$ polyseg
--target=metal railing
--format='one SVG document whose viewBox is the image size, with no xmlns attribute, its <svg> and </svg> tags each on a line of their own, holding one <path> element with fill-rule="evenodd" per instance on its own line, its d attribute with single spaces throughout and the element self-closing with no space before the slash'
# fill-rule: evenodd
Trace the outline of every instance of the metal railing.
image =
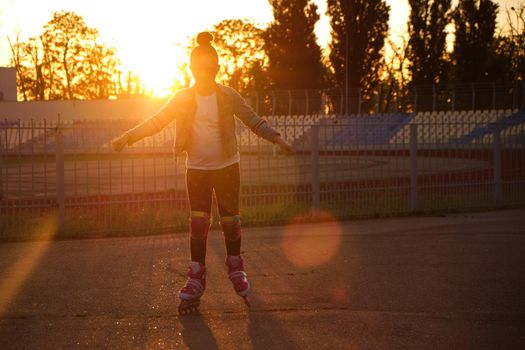
<svg viewBox="0 0 525 350">
<path fill-rule="evenodd" d="M 334 114 L 389 113 L 404 111 L 414 112 L 431 111 L 491 110 L 502 109 L 525 110 L 525 82 L 519 81 L 508 83 L 482 83 L 460 84 L 448 86 L 436 85 L 420 85 L 410 89 L 397 87 L 380 86 L 373 92 L 366 94 L 360 89 L 349 89 L 347 96 L 344 89 L 287 90 L 252 91 L 246 94 L 246 98 L 257 113 L 267 115 L 298 115 L 324 113 Z"/>
<path fill-rule="evenodd" d="M 275 146 L 257 137 L 242 125 L 237 128 L 241 157 L 241 214 L 244 225 L 279 224 L 293 220 L 307 220 L 321 213 L 339 218 L 459 209 L 500 207 L 525 204 L 525 114 L 510 109 L 477 112 L 403 113 L 341 116 L 333 115 L 271 116 L 267 118 L 294 146 L 296 154 L 290 157 L 283 156 Z M 63 236 L 89 236 L 101 233 L 174 231 L 187 229 L 188 205 L 185 187 L 185 157 L 174 158 L 172 151 L 174 125 L 120 153 L 111 151 L 110 140 L 136 123 L 132 122 L 73 121 L 61 122 L 2 121 L 0 125 L 0 238 L 7 239 L 40 236 L 46 232 Z"/>
</svg>

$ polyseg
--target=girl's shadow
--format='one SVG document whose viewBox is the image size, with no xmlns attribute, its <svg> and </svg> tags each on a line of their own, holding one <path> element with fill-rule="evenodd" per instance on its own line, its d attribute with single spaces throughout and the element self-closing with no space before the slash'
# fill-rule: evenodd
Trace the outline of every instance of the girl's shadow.
<svg viewBox="0 0 525 350">
<path fill-rule="evenodd" d="M 277 349 L 298 349 L 280 320 L 276 319 L 274 312 L 269 312 L 264 309 L 265 304 L 262 298 L 256 292 L 251 294 L 251 303 L 263 309 L 248 311 L 249 324 L 248 325 L 248 337 L 250 338 L 252 347 L 256 350 Z"/>
<path fill-rule="evenodd" d="M 219 348 L 213 334 L 207 324 L 201 313 L 199 312 L 193 314 L 180 316 L 179 321 L 183 327 L 181 332 L 184 344 L 190 349 L 219 349 Z"/>
</svg>

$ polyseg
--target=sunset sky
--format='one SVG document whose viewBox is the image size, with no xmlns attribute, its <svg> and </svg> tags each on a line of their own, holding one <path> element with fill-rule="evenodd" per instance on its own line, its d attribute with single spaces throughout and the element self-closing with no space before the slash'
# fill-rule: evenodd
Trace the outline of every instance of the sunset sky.
<svg viewBox="0 0 525 350">
<path fill-rule="evenodd" d="M 73 11 L 82 16 L 89 26 L 97 28 L 103 40 L 116 47 L 124 68 L 136 72 L 150 89 L 154 89 L 157 95 L 164 95 L 173 82 L 176 69 L 174 62 L 179 62 L 185 58 L 179 45 L 184 38 L 206 29 L 226 18 L 246 18 L 264 25 L 273 19 L 272 10 L 267 0 L 202 0 L 182 1 L 150 0 L 146 2 L 134 2 L 127 0 L 2 0 L 0 7 L 0 66 L 9 65 L 10 55 L 7 37 L 14 39 L 18 32 L 22 40 L 41 33 L 43 25 L 50 20 L 52 12 L 62 10 Z M 391 35 L 398 38 L 405 30 L 409 8 L 407 0 L 387 0 L 391 8 Z M 324 14 L 327 0 L 314 0 L 318 5 L 322 16 L 316 30 L 320 44 L 325 47 L 329 39 L 329 28 L 328 19 Z M 502 9 L 517 5 L 523 0 L 499 0 Z M 499 22 L 504 23 L 504 11 L 501 12 Z"/>
</svg>

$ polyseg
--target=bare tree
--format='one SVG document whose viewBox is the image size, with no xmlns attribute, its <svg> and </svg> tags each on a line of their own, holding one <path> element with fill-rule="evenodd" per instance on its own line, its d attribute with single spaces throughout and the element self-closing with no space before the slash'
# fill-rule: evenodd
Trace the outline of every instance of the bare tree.
<svg viewBox="0 0 525 350">
<path fill-rule="evenodd" d="M 510 47 L 512 58 L 512 65 L 513 75 L 516 80 L 525 80 L 525 5 L 522 4 L 517 7 L 506 8 L 506 12 L 508 31 L 508 37 L 510 41 Z"/>
<path fill-rule="evenodd" d="M 39 36 L 30 38 L 24 42 L 20 42 L 18 35 L 15 42 L 9 40 L 12 56 L 12 63 L 16 70 L 19 84 L 19 90 L 24 100 L 65 99 L 87 99 L 117 97 L 122 91 L 119 79 L 121 74 L 119 61 L 116 55 L 116 50 L 101 43 L 97 30 L 87 26 L 81 17 L 71 12 L 55 12 L 51 20 L 44 26 L 44 32 Z"/>
<path fill-rule="evenodd" d="M 218 51 L 221 62 L 223 79 L 231 86 L 242 92 L 249 90 L 258 90 L 264 88 L 267 82 L 262 80 L 263 76 L 253 74 L 257 67 L 263 70 L 267 69 L 269 63 L 269 59 L 264 47 L 263 30 L 259 28 L 253 23 L 246 20 L 234 19 L 233 20 L 227 19 L 213 26 L 212 30 L 215 35 L 214 44 Z"/>
<path fill-rule="evenodd" d="M 17 33 L 16 38 L 13 43 L 9 37 L 7 39 L 10 47 L 11 53 L 11 65 L 15 68 L 16 72 L 17 80 L 19 87 L 19 91 L 20 91 L 24 101 L 27 101 L 29 98 L 30 89 L 28 83 L 29 75 L 27 69 L 23 64 L 25 58 L 19 38 L 19 33 Z"/>
<path fill-rule="evenodd" d="M 409 44 L 407 36 L 401 36 L 398 44 L 391 38 L 387 38 L 386 43 L 389 50 L 390 56 L 385 57 L 385 63 L 382 68 L 382 82 L 383 102 L 379 106 L 381 111 L 387 111 L 394 104 L 396 110 L 406 110 L 408 102 L 408 85 L 410 81 L 410 72 L 409 67 L 410 61 L 408 56 Z"/>
</svg>

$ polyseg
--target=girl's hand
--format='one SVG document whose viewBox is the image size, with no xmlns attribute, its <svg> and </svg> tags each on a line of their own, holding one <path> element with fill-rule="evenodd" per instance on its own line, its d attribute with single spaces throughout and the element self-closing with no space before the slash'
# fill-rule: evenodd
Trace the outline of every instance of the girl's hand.
<svg viewBox="0 0 525 350">
<path fill-rule="evenodd" d="M 128 144 L 129 139 L 129 135 L 128 133 L 124 133 L 124 134 L 116 138 L 112 141 L 112 144 L 113 150 L 117 152 L 121 152 L 125 145 Z"/>
<path fill-rule="evenodd" d="M 277 135 L 274 140 L 275 143 L 280 146 L 280 147 L 284 154 L 289 155 L 293 155 L 295 152 L 292 146 L 288 142 L 284 140 L 281 136 Z"/>
</svg>

